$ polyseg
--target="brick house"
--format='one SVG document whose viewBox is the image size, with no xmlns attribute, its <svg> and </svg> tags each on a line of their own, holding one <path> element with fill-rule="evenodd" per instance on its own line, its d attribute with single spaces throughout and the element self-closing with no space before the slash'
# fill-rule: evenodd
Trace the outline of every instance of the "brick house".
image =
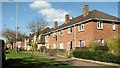
<svg viewBox="0 0 120 68">
<path fill-rule="evenodd" d="M 46 41 L 47 39 L 44 34 L 49 31 L 52 30 L 48 27 L 47 27 L 43 29 L 42 30 L 40 34 L 37 39 L 38 48 L 36 49 L 40 49 L 41 46 L 45 46 L 48 47 Z M 46 40 L 45 41 L 45 39 L 46 39 Z"/>
<path fill-rule="evenodd" d="M 89 8 L 88 5 L 84 5 L 86 6 L 83 6 L 83 14 L 79 16 L 72 19 L 70 19 L 70 17 L 67 13 L 65 16 L 65 23 L 61 24 L 63 25 L 58 26 L 57 21 L 54 22 L 54 29 L 53 29 L 48 32 L 44 34 L 46 39 L 45 40 L 47 41 L 45 45 L 49 45 L 50 48 L 55 49 L 68 49 L 83 48 L 88 47 L 89 43 L 93 41 L 96 41 L 103 44 L 111 39 L 111 38 L 120 36 L 120 22 L 119 18 L 113 16 L 97 10 L 93 10 L 89 12 Z"/>
</svg>

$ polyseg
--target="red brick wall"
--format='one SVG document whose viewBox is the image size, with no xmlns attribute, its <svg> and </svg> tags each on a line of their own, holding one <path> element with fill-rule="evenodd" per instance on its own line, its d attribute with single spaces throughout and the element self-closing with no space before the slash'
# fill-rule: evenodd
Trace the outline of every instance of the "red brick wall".
<svg viewBox="0 0 120 68">
<path fill-rule="evenodd" d="M 104 25 L 103 23 L 103 29 L 97 29 L 97 22 L 94 21 L 94 33 L 95 39 L 102 38 L 103 38 L 105 42 L 106 42 L 113 38 L 114 37 L 118 37 L 118 24 L 114 25 L 116 26 L 116 30 L 113 30 L 112 27 L 112 22 L 109 22 L 103 21 Z"/>
<path fill-rule="evenodd" d="M 84 25 L 84 31 L 80 32 L 78 32 L 78 25 L 76 28 L 76 33 L 77 39 L 76 37 L 77 41 L 76 40 L 77 43 L 77 47 L 80 47 L 79 42 L 79 40 L 85 40 L 85 42 L 86 48 L 88 46 L 89 42 L 93 40 L 94 39 L 93 26 L 93 22 L 91 21 L 89 22 L 83 23 Z"/>
<path fill-rule="evenodd" d="M 68 34 L 68 29 L 64 29 L 63 31 L 63 35 L 61 37 L 59 31 L 57 33 L 57 38 L 58 38 L 56 42 L 54 37 L 53 39 L 53 34 L 54 33 L 50 34 L 50 44 L 51 48 L 53 48 L 53 44 L 56 43 L 58 50 L 60 47 L 60 43 L 61 41 L 64 45 L 64 49 L 67 49 L 68 47 L 68 42 L 71 41 L 72 41 L 72 46 L 75 47 L 80 47 L 79 42 L 79 40 L 85 40 L 85 44 L 87 47 L 89 43 L 96 39 L 101 38 L 102 38 L 106 41 L 108 41 L 110 39 L 115 36 L 118 36 L 118 33 L 120 36 L 120 31 L 117 30 L 120 29 L 120 25 L 119 23 L 119 27 L 118 29 L 118 24 L 116 24 L 116 30 L 113 30 L 112 27 L 112 22 L 104 22 L 103 27 L 103 29 L 97 29 L 97 21 L 91 21 L 84 23 L 84 31 L 80 32 L 78 32 L 78 25 L 75 26 L 75 27 L 72 27 L 72 33 L 70 34 Z M 74 28 L 75 28 L 76 32 L 76 42 L 75 40 L 75 33 Z M 75 44 L 76 43 L 76 46 Z"/>
</svg>

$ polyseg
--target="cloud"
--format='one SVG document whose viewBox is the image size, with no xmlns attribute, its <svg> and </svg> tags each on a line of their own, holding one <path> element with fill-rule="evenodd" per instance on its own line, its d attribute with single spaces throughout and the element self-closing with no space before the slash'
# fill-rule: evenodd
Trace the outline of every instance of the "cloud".
<svg viewBox="0 0 120 68">
<path fill-rule="evenodd" d="M 67 11 L 62 9 L 58 9 L 52 8 L 52 5 L 46 1 L 40 0 L 41 1 L 36 1 L 30 4 L 30 7 L 33 9 L 37 9 L 38 13 L 42 15 L 44 18 L 45 16 L 46 21 L 51 22 L 58 21 L 59 22 L 63 22 L 64 20 L 64 15 L 69 13 Z"/>
<path fill-rule="evenodd" d="M 51 4 L 45 1 L 41 0 L 37 1 L 36 1 L 30 4 L 30 7 L 34 9 L 42 9 L 47 8 L 51 8 Z"/>
</svg>

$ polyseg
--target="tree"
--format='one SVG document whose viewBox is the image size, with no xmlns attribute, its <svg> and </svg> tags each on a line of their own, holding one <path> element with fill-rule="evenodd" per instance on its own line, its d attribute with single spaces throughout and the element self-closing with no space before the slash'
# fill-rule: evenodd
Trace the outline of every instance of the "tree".
<svg viewBox="0 0 120 68">
<path fill-rule="evenodd" d="M 17 42 L 16 41 L 16 32 L 14 30 L 7 28 L 5 29 L 3 29 L 2 34 L 2 36 L 4 36 L 8 42 L 12 45 L 12 50 L 13 48 L 13 43 Z M 24 41 L 24 37 L 23 34 L 22 35 L 19 31 L 18 33 L 18 37 L 17 41 Z"/>
<path fill-rule="evenodd" d="M 36 20 L 29 21 L 28 24 L 27 29 L 33 33 L 35 33 L 37 36 L 38 37 L 42 30 L 44 28 L 48 25 L 48 21 L 47 23 L 44 19 L 34 19 Z"/>
<path fill-rule="evenodd" d="M 33 50 L 38 49 L 36 48 L 35 48 L 37 44 L 37 38 L 40 34 L 42 32 L 42 28 L 43 29 L 48 25 L 48 21 L 47 23 L 43 18 L 41 19 L 36 19 L 28 22 L 28 24 L 27 29 L 34 34 L 34 39 L 32 44 L 31 42 L 32 48 L 32 53 L 33 55 Z"/>
<path fill-rule="evenodd" d="M 111 53 L 115 55 L 120 55 L 120 37 L 116 38 L 112 38 L 108 43 L 108 46 Z"/>
</svg>

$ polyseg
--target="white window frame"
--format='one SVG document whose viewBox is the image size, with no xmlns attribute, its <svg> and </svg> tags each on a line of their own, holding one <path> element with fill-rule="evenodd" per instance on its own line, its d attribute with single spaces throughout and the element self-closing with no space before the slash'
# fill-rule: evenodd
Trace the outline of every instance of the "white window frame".
<svg viewBox="0 0 120 68">
<path fill-rule="evenodd" d="M 57 49 L 57 46 L 54 42 L 53 47 L 53 49 Z"/>
<path fill-rule="evenodd" d="M 116 30 L 116 25 L 114 21 L 112 24 L 112 29 L 115 30 Z"/>
<path fill-rule="evenodd" d="M 59 30 L 61 31 L 59 33 L 61 37 L 63 34 L 63 30 Z"/>
<path fill-rule="evenodd" d="M 72 27 L 69 27 L 68 30 L 68 34 L 71 34 L 72 32 Z"/>
<path fill-rule="evenodd" d="M 85 46 L 85 40 L 80 40 L 79 40 L 79 46 L 82 48 L 87 46 Z M 84 43 L 84 45 L 81 45 L 81 41 Z"/>
<path fill-rule="evenodd" d="M 99 38 L 97 41 L 99 42 L 97 43 L 101 43 L 104 44 L 104 39 L 103 38 Z"/>
<path fill-rule="evenodd" d="M 60 44 L 60 49 L 64 49 L 64 45 L 61 41 Z"/>
<path fill-rule="evenodd" d="M 78 28 L 79 33 L 80 31 L 84 31 L 84 24 L 80 24 L 79 23 Z"/>
<path fill-rule="evenodd" d="M 55 36 L 57 35 L 55 31 L 53 34 L 53 37 L 57 37 Z"/>
<path fill-rule="evenodd" d="M 102 22 L 101 20 L 97 22 L 97 29 L 103 29 L 103 20 Z"/>
</svg>

